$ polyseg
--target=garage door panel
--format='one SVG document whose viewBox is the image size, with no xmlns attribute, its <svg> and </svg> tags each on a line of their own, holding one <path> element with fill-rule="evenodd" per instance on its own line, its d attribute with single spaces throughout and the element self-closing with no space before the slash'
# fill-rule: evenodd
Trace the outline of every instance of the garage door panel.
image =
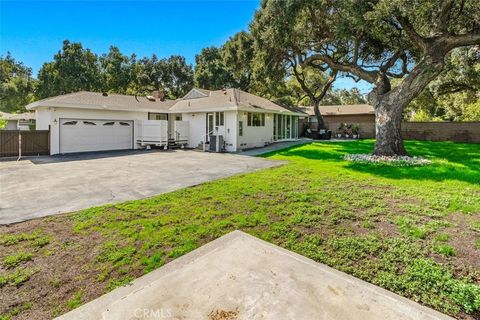
<svg viewBox="0 0 480 320">
<path fill-rule="evenodd" d="M 80 119 L 60 119 L 60 153 L 111 150 L 132 149 L 133 125 L 133 121 L 125 120 L 102 120 Z"/>
</svg>

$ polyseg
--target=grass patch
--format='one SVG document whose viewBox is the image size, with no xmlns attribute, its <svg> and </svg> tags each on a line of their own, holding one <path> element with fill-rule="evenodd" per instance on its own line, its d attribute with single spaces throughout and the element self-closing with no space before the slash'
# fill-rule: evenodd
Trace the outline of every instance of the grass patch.
<svg viewBox="0 0 480 320">
<path fill-rule="evenodd" d="M 5 268 L 12 268 L 17 266 L 24 262 L 32 260 L 33 255 L 34 254 L 25 252 L 21 252 L 16 254 L 7 256 L 3 259 L 3 264 Z"/>
<path fill-rule="evenodd" d="M 25 282 L 29 280 L 32 275 L 36 273 L 35 272 L 34 270 L 27 268 L 23 268 L 25 269 L 16 269 L 16 270 L 12 272 L 8 272 L 0 275 L 0 288 L 5 286 L 8 285 L 18 286 Z"/>
<path fill-rule="evenodd" d="M 19 306 L 17 306 L 11 309 L 5 313 L 1 313 L 0 316 L 0 320 L 10 320 L 12 319 L 21 313 L 28 310 L 32 307 L 32 303 L 31 302 L 27 302 Z"/>
<path fill-rule="evenodd" d="M 448 257 L 450 256 L 454 256 L 456 255 L 456 251 L 455 250 L 452 246 L 444 244 L 438 244 L 440 245 L 435 245 L 433 248 L 434 252 L 436 252 Z"/>
<path fill-rule="evenodd" d="M 67 301 L 66 306 L 69 311 L 78 307 L 82 304 L 83 296 L 84 295 L 83 290 L 79 290 Z"/>
<path fill-rule="evenodd" d="M 480 247 L 478 236 L 480 216 L 480 145 L 407 141 L 406 146 L 411 155 L 428 158 L 432 163 L 427 166 L 405 167 L 343 161 L 344 154 L 370 153 L 374 141 L 336 142 L 322 142 L 299 146 L 269 154 L 263 157 L 289 161 L 286 165 L 220 180 L 142 200 L 92 208 L 70 215 L 37 220 L 28 227 L 18 226 L 18 231 L 0 237 L 0 242 L 5 249 L 0 258 L 20 252 L 38 252 L 34 243 L 43 243 L 42 255 L 35 255 L 52 273 L 41 283 L 24 280 L 16 296 L 22 294 L 40 304 L 30 314 L 46 318 L 99 296 L 138 277 L 235 229 L 241 230 L 365 280 L 458 318 L 474 319 L 480 311 L 479 300 L 480 262 L 477 257 Z M 50 279 L 67 279 L 72 276 L 59 263 L 67 254 L 72 258 L 68 265 L 77 272 L 75 281 L 62 281 Z M 83 288 L 90 288 L 79 296 L 60 297 L 55 293 L 66 287 L 77 294 Z M 34 288 L 45 287 L 51 294 L 36 297 Z M 3 290 L 16 281 L 0 279 L 4 284 Z M 20 262 L 8 275 L 23 269 Z M 463 243 L 470 243 L 461 250 L 455 246 Z M 6 294 L 13 307 L 17 301 Z M 40 230 L 49 230 L 50 238 Z M 60 307 L 52 301 L 61 301 Z"/>
</svg>

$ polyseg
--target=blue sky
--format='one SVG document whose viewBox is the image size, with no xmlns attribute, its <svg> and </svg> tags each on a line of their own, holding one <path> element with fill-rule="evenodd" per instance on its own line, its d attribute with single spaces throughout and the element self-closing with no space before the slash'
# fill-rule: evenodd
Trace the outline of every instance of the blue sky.
<svg viewBox="0 0 480 320">
<path fill-rule="evenodd" d="M 259 4 L 259 0 L 190 1 L 20 1 L 0 0 L 0 54 L 5 55 L 9 50 L 14 57 L 32 68 L 35 76 L 43 63 L 52 60 L 54 55 L 61 47 L 62 41 L 66 39 L 76 42 L 80 42 L 87 48 L 98 54 L 106 53 L 110 45 L 117 45 L 122 52 L 129 55 L 135 53 L 140 57 L 155 54 L 160 57 L 178 54 L 185 56 L 188 62 L 193 64 L 195 55 L 204 47 L 223 44 L 230 36 L 241 30 L 246 30 Z M 335 86 L 339 88 L 357 86 L 351 79 L 339 79 Z M 361 85 L 362 91 L 366 88 Z"/>
</svg>

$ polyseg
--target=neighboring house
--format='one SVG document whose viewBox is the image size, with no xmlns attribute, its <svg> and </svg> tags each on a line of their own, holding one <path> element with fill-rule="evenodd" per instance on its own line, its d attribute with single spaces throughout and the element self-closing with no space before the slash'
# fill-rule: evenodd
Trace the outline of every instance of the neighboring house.
<svg viewBox="0 0 480 320">
<path fill-rule="evenodd" d="M 319 106 L 320 111 L 325 122 L 326 128 L 335 132 L 340 127 L 341 123 L 354 124 L 358 124 L 360 129 L 360 135 L 365 138 L 369 138 L 373 137 L 371 133 L 374 132 L 375 122 L 375 114 L 373 106 L 366 104 L 361 104 L 357 105 L 339 105 Z M 299 107 L 299 109 L 308 114 L 308 120 L 307 127 L 314 130 L 318 129 L 318 123 L 312 107 L 306 106 L 308 107 Z"/>
<path fill-rule="evenodd" d="M 29 110 L 35 110 L 38 130 L 50 129 L 50 154 L 89 151 L 131 149 L 137 149 L 147 144 L 162 145 L 180 140 L 189 147 L 194 148 L 209 142 L 213 135 L 218 135 L 222 149 L 231 152 L 250 148 L 261 147 L 276 141 L 293 140 L 298 138 L 298 119 L 306 117 L 306 114 L 284 108 L 268 100 L 237 89 L 214 90 L 192 89 L 184 98 L 176 100 L 164 100 L 158 97 L 142 97 L 90 92 L 80 92 L 49 98 L 32 103 L 25 107 Z M 159 133 L 163 138 L 158 138 Z"/>
<path fill-rule="evenodd" d="M 17 114 L 13 114 L 2 112 L 0 112 L 0 119 L 3 119 L 7 121 L 7 123 L 3 130 L 30 130 L 32 126 L 35 126 L 35 112 L 29 112 Z"/>
</svg>

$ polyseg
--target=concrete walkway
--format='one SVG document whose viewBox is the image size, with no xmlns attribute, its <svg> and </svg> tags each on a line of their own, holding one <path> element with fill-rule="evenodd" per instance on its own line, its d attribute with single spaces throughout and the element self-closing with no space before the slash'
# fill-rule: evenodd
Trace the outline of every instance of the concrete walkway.
<svg viewBox="0 0 480 320">
<path fill-rule="evenodd" d="M 262 148 L 257 148 L 244 151 L 238 152 L 238 154 L 251 156 L 255 156 L 268 153 L 270 152 L 279 150 L 291 147 L 293 146 L 307 144 L 313 142 L 313 140 L 305 138 L 294 141 L 291 141 L 274 143 Z"/>
<path fill-rule="evenodd" d="M 294 319 L 308 320 L 313 319 L 346 320 L 352 319 L 387 320 L 419 320 L 452 319 L 449 317 L 385 290 L 311 260 L 238 231 L 235 231 L 208 244 L 134 281 L 132 285 L 119 288 L 60 317 L 64 320 L 93 319 L 201 319 L 211 320 Z"/>
</svg>

